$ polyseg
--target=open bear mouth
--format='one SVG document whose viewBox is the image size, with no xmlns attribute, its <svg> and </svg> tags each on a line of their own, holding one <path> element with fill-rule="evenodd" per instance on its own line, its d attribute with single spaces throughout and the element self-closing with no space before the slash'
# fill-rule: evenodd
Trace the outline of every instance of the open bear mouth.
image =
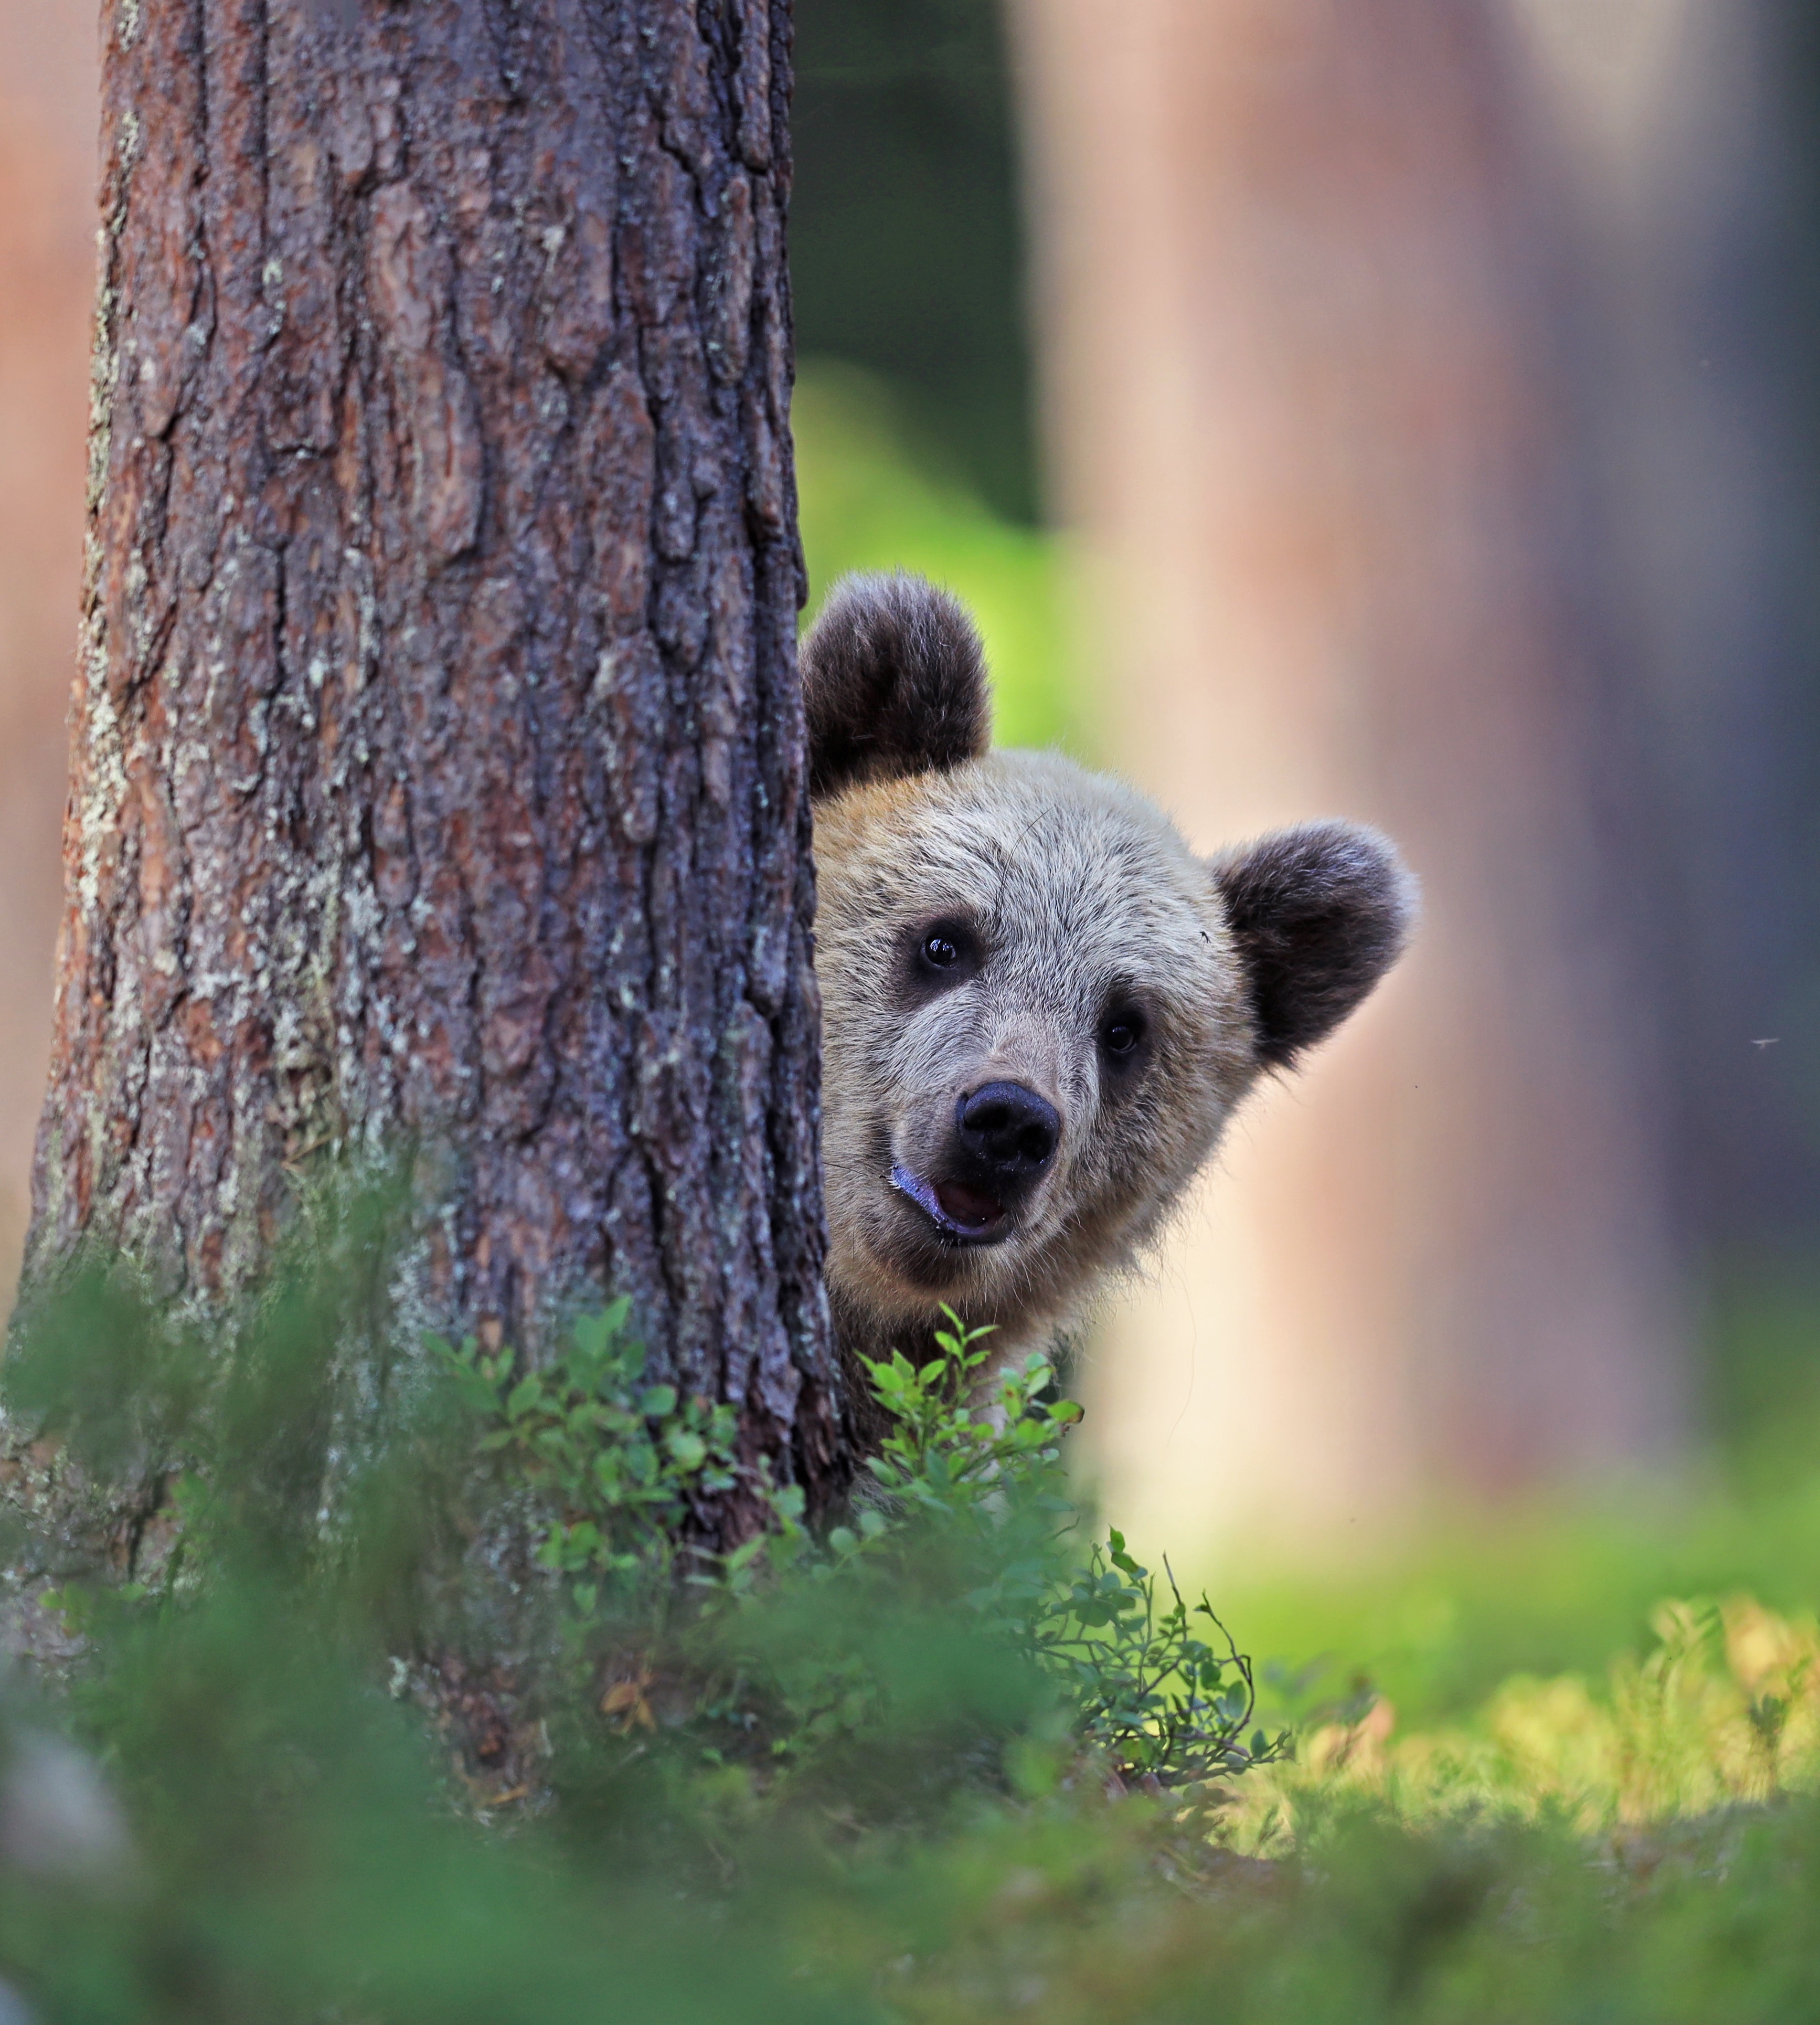
<svg viewBox="0 0 1820 2025">
<path fill-rule="evenodd" d="M 1004 1204 L 996 1196 L 952 1181 L 931 1184 L 899 1163 L 890 1169 L 890 1184 L 917 1204 L 944 1237 L 961 1243 L 978 1244 L 994 1242 L 1004 1234 L 1008 1220 Z"/>
</svg>

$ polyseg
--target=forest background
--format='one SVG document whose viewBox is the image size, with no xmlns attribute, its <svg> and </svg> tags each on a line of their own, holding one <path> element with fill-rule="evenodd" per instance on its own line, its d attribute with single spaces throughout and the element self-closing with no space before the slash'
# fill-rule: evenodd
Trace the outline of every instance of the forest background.
<svg viewBox="0 0 1820 2025">
<path fill-rule="evenodd" d="M 1811 384 L 1820 240 L 1820 35 L 1788 0 L 1518 0 L 1465 17 L 1440 0 L 1344 10 L 1257 0 L 1104 11 L 1063 0 L 801 0 L 794 233 L 803 534 L 816 597 L 845 568 L 907 565 L 947 581 L 978 610 L 996 668 L 1001 741 L 1065 744 L 1150 786 L 1205 845 L 1315 812 L 1378 820 L 1407 845 L 1429 895 L 1416 957 L 1298 1087 L 1265 1095 L 1150 1284 L 1110 1311 L 1082 1362 L 1089 1465 L 1134 1538 L 1211 1580 L 1253 1649 L 1367 1668 L 1409 1718 L 1468 1708 L 1508 1672 L 1591 1668 L 1638 1640 L 1660 1597 L 1747 1589 L 1776 1609 L 1811 1606 L 1820 1310 L 1820 858 L 1816 857 L 1820 458 Z M 0 1258 L 17 1255 L 46 1043 L 79 534 L 93 257 L 94 24 L 85 6 L 0 6 Z"/>
</svg>

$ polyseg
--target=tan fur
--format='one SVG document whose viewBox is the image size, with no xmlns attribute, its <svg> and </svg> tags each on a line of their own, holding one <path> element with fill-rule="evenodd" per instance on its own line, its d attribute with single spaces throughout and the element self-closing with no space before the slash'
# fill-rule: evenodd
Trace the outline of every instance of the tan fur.
<svg viewBox="0 0 1820 2025">
<path fill-rule="evenodd" d="M 831 1244 L 827 1280 L 844 1347 L 868 1352 L 927 1332 L 948 1302 L 970 1323 L 996 1325 L 1000 1351 L 1018 1352 L 1068 1326 L 1101 1284 L 1151 1241 L 1260 1068 L 1244 975 L 1212 867 L 1194 855 L 1164 815 L 1134 792 L 1055 755 L 996 751 L 943 771 L 868 781 L 828 796 L 815 810 L 820 898 L 817 963 L 824 1019 L 824 1148 Z M 1033 1089 L 1059 1112 L 1062 1132 L 1052 1160 L 1003 1242 L 972 1248 L 934 1244 L 927 1218 L 889 1178 L 894 1163 L 927 1171 L 961 1097 L 1000 1078 Z M 977 922 L 985 957 L 977 976 L 923 996 L 904 987 L 903 960 L 927 925 L 952 916 Z M 1108 1065 L 1099 1038 L 1107 1003 L 1120 995 L 1144 1007 L 1147 1056 L 1124 1078 Z"/>
</svg>

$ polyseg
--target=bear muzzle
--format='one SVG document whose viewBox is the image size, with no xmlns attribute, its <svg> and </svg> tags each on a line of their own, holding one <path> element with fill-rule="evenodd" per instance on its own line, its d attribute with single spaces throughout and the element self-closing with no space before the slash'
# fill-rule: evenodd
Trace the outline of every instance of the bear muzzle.
<svg viewBox="0 0 1820 2025">
<path fill-rule="evenodd" d="M 890 1184 L 921 1208 L 941 1236 L 954 1244 L 980 1244 L 999 1242 L 1011 1233 L 1016 1211 L 1031 1195 L 1050 1165 L 1062 1135 L 1062 1120 L 1052 1104 L 1024 1084 L 995 1080 L 956 1100 L 953 1127 L 934 1172 L 927 1179 L 900 1163 L 891 1169 Z"/>
</svg>

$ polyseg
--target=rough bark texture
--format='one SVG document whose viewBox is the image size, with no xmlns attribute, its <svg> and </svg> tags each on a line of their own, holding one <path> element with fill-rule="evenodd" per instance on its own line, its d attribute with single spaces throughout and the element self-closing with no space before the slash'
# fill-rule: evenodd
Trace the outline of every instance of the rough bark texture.
<svg viewBox="0 0 1820 2025">
<path fill-rule="evenodd" d="M 53 1069 L 38 1145 L 28 1277 L 89 1239 L 140 1255 L 203 1307 L 244 1284 L 284 1222 L 292 1174 L 314 1157 L 413 1158 L 424 1236 L 405 1277 L 406 1316 L 540 1350 L 569 1306 L 626 1292 L 655 1359 L 687 1387 L 741 1405 L 747 1447 L 817 1495 L 839 1461 L 823 1303 L 809 829 L 792 638 L 802 582 L 787 432 L 788 0 L 118 0 L 105 23 L 102 274 L 96 344 L 88 575 L 65 845 L 68 885 Z"/>
</svg>

